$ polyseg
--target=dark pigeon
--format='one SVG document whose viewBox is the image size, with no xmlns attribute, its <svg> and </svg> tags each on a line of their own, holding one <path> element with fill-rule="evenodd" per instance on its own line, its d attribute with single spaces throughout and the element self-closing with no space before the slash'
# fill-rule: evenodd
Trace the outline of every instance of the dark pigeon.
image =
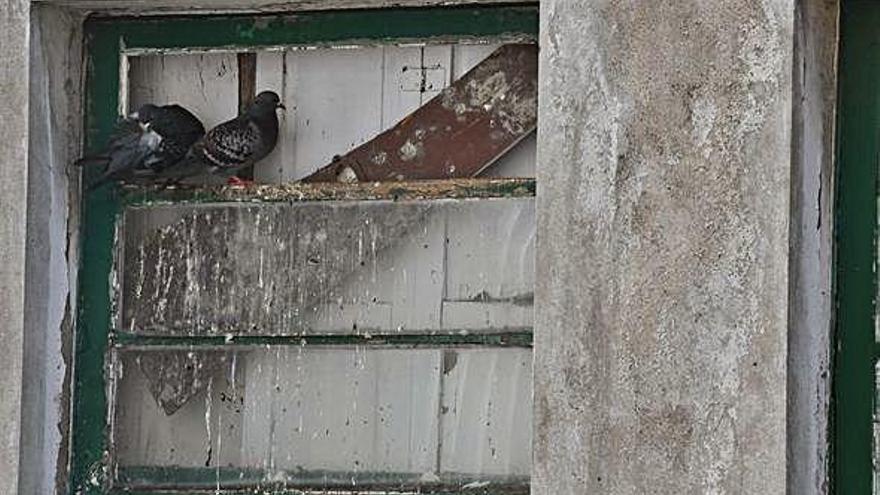
<svg viewBox="0 0 880 495">
<path fill-rule="evenodd" d="M 106 166 L 104 173 L 88 189 L 93 189 L 110 181 L 132 179 L 139 177 L 154 175 L 172 167 L 183 159 L 192 145 L 205 134 L 204 126 L 191 112 L 178 105 L 158 106 L 146 103 L 133 113 L 118 122 L 105 151 L 96 155 L 86 157 L 78 161 L 78 165 L 101 164 Z"/>
<path fill-rule="evenodd" d="M 242 169 L 254 164 L 268 155 L 274 148 L 277 142 L 279 125 L 276 110 L 284 107 L 276 93 L 269 91 L 259 93 L 244 112 L 234 119 L 222 123 L 211 129 L 201 140 L 197 141 L 181 164 L 160 175 L 170 182 L 177 182 L 197 175 L 212 174 L 231 178 Z"/>
</svg>

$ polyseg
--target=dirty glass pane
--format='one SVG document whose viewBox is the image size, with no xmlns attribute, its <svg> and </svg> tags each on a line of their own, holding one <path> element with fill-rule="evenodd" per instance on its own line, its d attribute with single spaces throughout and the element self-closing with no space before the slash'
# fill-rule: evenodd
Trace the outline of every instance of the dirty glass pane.
<svg viewBox="0 0 880 495">
<path fill-rule="evenodd" d="M 470 44 L 475 40 L 459 43 L 420 45 L 400 45 L 325 47 L 256 49 L 256 88 L 273 89 L 285 98 L 288 108 L 280 122 L 280 140 L 274 152 L 255 165 L 255 177 L 259 183 L 282 183 L 303 178 L 331 162 L 334 156 L 343 155 L 392 126 L 430 100 L 501 46 L 504 42 Z M 213 52 L 209 53 L 152 53 L 128 57 L 129 110 L 133 111 L 145 103 L 178 103 L 193 112 L 210 128 L 234 116 L 237 112 L 239 75 L 236 52 Z M 500 177 L 535 177 L 536 140 L 533 134 L 504 155 L 487 170 L 485 175 Z"/>
<path fill-rule="evenodd" d="M 467 200 L 326 202 L 129 207 L 124 214 L 117 269 L 119 310 L 116 327 L 125 332 L 158 335 L 279 335 L 356 333 L 485 332 L 532 328 L 535 226 L 534 197 Z"/>
<path fill-rule="evenodd" d="M 527 482 L 530 469 L 531 350 L 527 348 L 402 348 L 338 346 L 277 346 L 235 349 L 118 351 L 114 358 L 113 453 L 119 484 L 134 486 L 249 486 L 279 483 L 324 487 L 343 486 L 421 486 Z"/>
</svg>

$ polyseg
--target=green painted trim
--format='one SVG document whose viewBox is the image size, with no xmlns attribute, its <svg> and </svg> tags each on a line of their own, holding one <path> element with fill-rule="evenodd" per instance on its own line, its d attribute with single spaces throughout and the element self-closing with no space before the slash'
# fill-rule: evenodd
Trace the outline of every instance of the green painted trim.
<svg viewBox="0 0 880 495">
<path fill-rule="evenodd" d="M 878 155 L 880 148 L 880 65 L 880 3 L 867 0 L 844 1 L 842 8 L 839 92 L 835 262 L 836 310 L 832 418 L 832 490 L 839 495 L 870 494 L 872 486 L 872 423 L 874 408 L 874 325 L 877 282 L 875 270 L 876 254 Z"/>
<path fill-rule="evenodd" d="M 87 85 L 85 95 L 85 147 L 92 152 L 107 140 L 116 120 L 118 108 L 120 59 L 125 52 L 221 48 L 244 49 L 262 46 L 347 44 L 401 42 L 419 40 L 434 42 L 468 39 L 535 39 L 538 31 L 538 15 L 535 3 L 529 5 L 334 11 L 279 15 L 111 18 L 91 17 L 85 23 Z M 112 264 L 115 221 L 125 201 L 118 188 L 106 187 L 92 192 L 84 198 L 80 249 L 79 292 L 74 373 L 73 426 L 71 454 L 70 494 L 95 495 L 109 493 L 106 423 L 105 358 L 109 345 L 111 302 L 110 276 Z M 85 184 L 95 179 L 98 171 L 86 170 Z M 294 489 L 275 493 L 297 493 Z M 143 492 L 158 495 L 162 490 Z"/>
<path fill-rule="evenodd" d="M 71 459 L 70 488 L 73 493 L 92 494 L 102 493 L 106 438 L 106 405 L 104 363 L 110 325 L 110 274 L 113 255 L 114 225 L 120 206 L 107 187 L 87 195 L 84 199 L 80 251 L 82 255 L 79 272 L 79 299 L 76 339 L 76 357 L 74 367 L 74 399 Z M 119 88 L 119 47 L 117 40 L 91 34 L 86 35 L 88 80 L 86 92 L 86 149 L 94 150 L 109 137 L 116 119 Z M 98 170 L 85 170 L 85 183 L 95 180 Z"/>
<path fill-rule="evenodd" d="M 421 480 L 423 474 L 419 473 L 314 471 L 269 472 L 262 469 L 226 467 L 188 468 L 174 467 L 135 466 L 118 468 L 118 488 L 165 490 L 209 490 L 212 494 L 217 486 L 231 490 L 245 490 L 249 487 L 272 490 L 273 494 L 280 490 L 310 490 L 315 491 L 349 489 L 355 487 L 359 490 L 373 492 L 399 492 L 483 494 L 490 492 L 510 494 L 527 494 L 529 490 L 529 477 L 478 476 L 453 473 L 441 473 L 439 481 L 427 483 Z M 484 486 L 474 489 L 463 489 L 467 484 L 489 482 Z"/>
<path fill-rule="evenodd" d="M 113 343 L 118 346 L 127 347 L 184 346 L 263 346 L 267 345 L 324 346 L 337 346 L 416 347 L 476 346 L 500 347 L 532 347 L 532 332 L 530 328 L 513 331 L 487 333 L 409 334 L 374 334 L 370 335 L 358 334 L 319 335 L 259 336 L 188 336 L 171 337 L 167 336 L 143 335 L 122 332 L 113 334 Z"/>
<path fill-rule="evenodd" d="M 121 39 L 126 51 L 149 50 L 244 48 L 299 45 L 312 46 L 344 42 L 348 44 L 418 41 L 423 42 L 451 40 L 496 38 L 509 36 L 513 39 L 535 39 L 538 32 L 538 14 L 534 2 L 526 5 L 419 8 L 401 8 L 377 10 L 343 10 L 289 14 L 198 16 L 164 16 L 131 18 L 109 17 L 92 17 L 87 22 L 87 29 L 99 36 Z"/>
</svg>

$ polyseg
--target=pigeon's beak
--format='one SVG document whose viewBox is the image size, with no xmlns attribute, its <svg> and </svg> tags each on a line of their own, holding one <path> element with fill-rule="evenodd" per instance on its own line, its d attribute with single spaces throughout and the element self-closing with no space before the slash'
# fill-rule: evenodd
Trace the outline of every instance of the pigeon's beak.
<svg viewBox="0 0 880 495">
<path fill-rule="evenodd" d="M 282 103 L 278 103 L 277 108 L 282 108 L 280 109 L 286 110 L 286 108 Z"/>
</svg>

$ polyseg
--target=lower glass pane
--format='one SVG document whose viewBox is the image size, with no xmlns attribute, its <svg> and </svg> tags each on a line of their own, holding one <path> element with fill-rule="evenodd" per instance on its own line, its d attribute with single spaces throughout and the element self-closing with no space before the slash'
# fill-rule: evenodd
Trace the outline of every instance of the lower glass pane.
<svg viewBox="0 0 880 495">
<path fill-rule="evenodd" d="M 116 351 L 114 362 L 112 443 L 117 485 L 143 487 L 226 487 L 278 485 L 324 488 L 390 488 L 443 486 L 450 487 L 496 485 L 526 488 L 530 470 L 531 392 L 531 350 L 527 348 L 403 348 L 340 346 L 273 346 L 242 349 Z"/>
</svg>

